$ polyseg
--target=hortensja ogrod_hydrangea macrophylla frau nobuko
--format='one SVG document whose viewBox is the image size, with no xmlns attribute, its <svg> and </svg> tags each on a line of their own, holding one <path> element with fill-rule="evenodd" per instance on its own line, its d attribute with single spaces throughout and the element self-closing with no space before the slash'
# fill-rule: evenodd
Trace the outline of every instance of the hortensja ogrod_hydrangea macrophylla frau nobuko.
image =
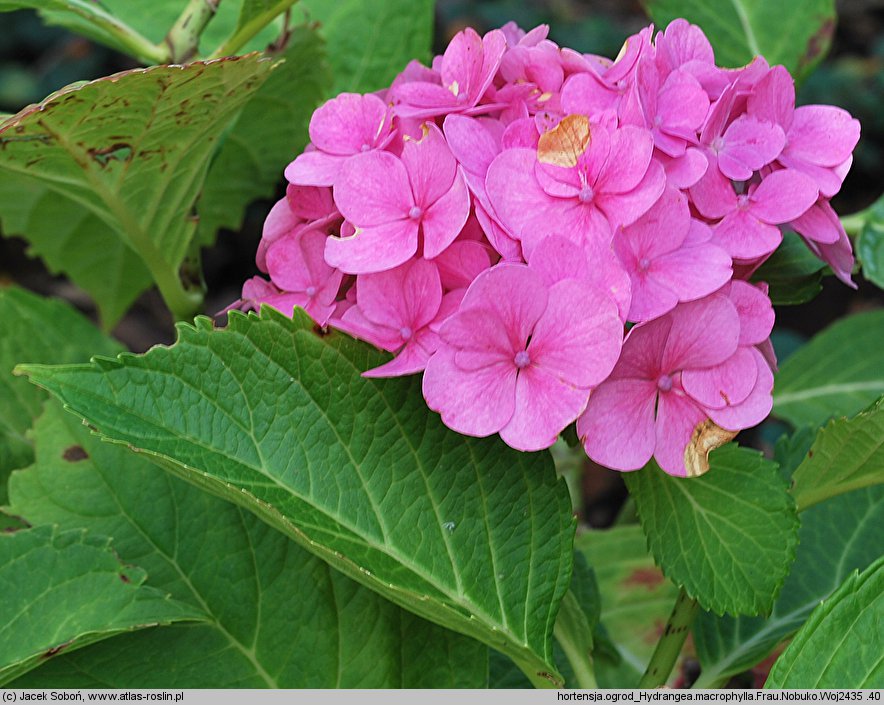
<svg viewBox="0 0 884 705">
<path fill-rule="evenodd" d="M 720 69 L 702 29 L 677 19 L 660 32 L 649 26 L 628 39 L 616 60 L 577 52 L 549 41 L 545 25 L 524 32 L 512 22 L 483 36 L 466 28 L 427 67 L 412 61 L 388 88 L 368 95 L 342 94 L 317 109 L 310 124 L 311 145 L 287 167 L 288 193 L 270 212 L 256 259 L 262 276 L 246 281 L 238 307 L 249 309 L 266 302 L 288 314 L 299 305 L 321 325 L 338 328 L 393 354 L 392 361 L 364 373 L 369 376 L 422 375 L 425 400 L 454 431 L 477 436 L 498 434 L 515 449 L 547 448 L 574 419 L 587 454 L 599 463 L 621 470 L 639 469 L 653 456 L 667 473 L 689 477 L 706 471 L 708 451 L 762 420 L 771 409 L 772 372 L 776 363 L 769 337 L 774 317 L 765 286 L 744 281 L 776 250 L 787 227 L 798 233 L 810 249 L 850 286 L 854 259 L 849 241 L 830 203 L 848 172 L 861 128 L 847 112 L 832 106 L 795 106 L 793 81 L 786 70 L 759 57 L 741 69 Z"/>
</svg>

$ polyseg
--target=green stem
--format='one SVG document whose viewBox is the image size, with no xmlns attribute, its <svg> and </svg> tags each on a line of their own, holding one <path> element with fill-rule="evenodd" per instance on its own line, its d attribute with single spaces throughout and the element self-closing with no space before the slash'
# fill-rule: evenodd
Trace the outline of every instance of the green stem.
<svg viewBox="0 0 884 705">
<path fill-rule="evenodd" d="M 237 27 L 236 31 L 215 50 L 211 54 L 209 58 L 214 59 L 235 55 L 244 45 L 273 20 L 293 6 L 297 0 L 277 0 L 271 7 L 252 17 L 246 22 Z"/>
<path fill-rule="evenodd" d="M 554 628 L 554 636 L 562 649 L 574 673 L 576 684 L 565 684 L 569 687 L 575 686 L 584 689 L 598 689 L 592 660 L 593 640 L 592 628 L 578 598 L 570 589 L 563 598 Z"/>
<path fill-rule="evenodd" d="M 869 212 L 866 210 L 849 215 L 840 218 L 841 223 L 848 235 L 852 238 L 858 236 L 868 219 Z"/>
<path fill-rule="evenodd" d="M 557 625 L 554 629 L 554 634 L 566 657 L 574 673 L 577 687 L 581 689 L 597 689 L 598 686 L 590 656 L 565 634 L 564 635 Z"/>
<path fill-rule="evenodd" d="M 221 0 L 189 0 L 181 14 L 170 29 L 164 41 L 169 51 L 172 63 L 180 63 L 185 62 L 193 58 L 197 52 L 201 35 L 210 20 L 214 17 Z"/>
<path fill-rule="evenodd" d="M 655 688 L 665 684 L 671 673 L 683 646 L 691 625 L 698 611 L 698 604 L 681 589 L 678 595 L 672 612 L 646 670 L 639 683 L 639 688 Z"/>
<path fill-rule="evenodd" d="M 104 10 L 96 3 L 85 0 L 67 0 L 68 9 L 75 13 L 113 37 L 124 50 L 133 57 L 146 64 L 158 64 L 167 63 L 169 57 L 163 47 L 153 43 L 128 25 Z"/>
</svg>

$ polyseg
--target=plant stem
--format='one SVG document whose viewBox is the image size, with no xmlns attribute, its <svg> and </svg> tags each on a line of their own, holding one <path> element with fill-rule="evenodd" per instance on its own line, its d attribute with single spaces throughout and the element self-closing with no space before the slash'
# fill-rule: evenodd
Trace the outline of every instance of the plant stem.
<svg viewBox="0 0 884 705">
<path fill-rule="evenodd" d="M 159 64 L 166 63 L 169 57 L 163 47 L 151 42 L 138 32 L 120 20 L 104 10 L 96 3 L 83 0 L 67 0 L 68 9 L 82 17 L 114 38 L 122 49 L 135 58 L 146 64 Z"/>
<path fill-rule="evenodd" d="M 252 17 L 246 22 L 238 26 L 235 32 L 216 49 L 211 54 L 209 58 L 214 59 L 235 55 L 241 48 L 274 19 L 291 8 L 298 0 L 277 0 L 270 8 Z"/>
<path fill-rule="evenodd" d="M 639 688 L 654 688 L 664 685 L 669 677 L 680 653 L 691 625 L 698 611 L 698 605 L 696 601 L 688 596 L 682 587 L 679 592 L 672 612 L 646 670 L 639 683 Z"/>
<path fill-rule="evenodd" d="M 170 58 L 173 63 L 180 63 L 185 62 L 193 58 L 197 52 L 201 35 L 208 23 L 213 18 L 221 0 L 189 0 L 181 14 L 170 29 L 164 41 L 169 51 Z"/>
<path fill-rule="evenodd" d="M 576 642 L 569 638 L 567 634 L 563 634 L 557 623 L 554 633 L 574 673 L 577 687 L 581 689 L 597 689 L 598 685 L 590 657 Z"/>
</svg>

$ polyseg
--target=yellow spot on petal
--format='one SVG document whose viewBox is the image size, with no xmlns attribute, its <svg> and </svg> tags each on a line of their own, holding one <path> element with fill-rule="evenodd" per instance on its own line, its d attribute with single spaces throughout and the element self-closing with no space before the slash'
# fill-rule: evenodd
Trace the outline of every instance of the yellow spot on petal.
<svg viewBox="0 0 884 705">
<path fill-rule="evenodd" d="M 709 471 L 709 454 L 714 450 L 729 442 L 736 436 L 738 432 L 725 430 L 717 425 L 710 419 L 706 419 L 697 425 L 693 431 L 691 438 L 684 452 L 684 460 L 687 477 L 697 477 Z"/>
<path fill-rule="evenodd" d="M 629 43 L 629 39 L 627 39 L 622 46 L 620 50 L 613 63 L 615 64 L 625 56 L 627 52 Z"/>
<path fill-rule="evenodd" d="M 586 150 L 591 138 L 589 120 L 585 115 L 568 115 L 555 128 L 541 135 L 538 145 L 537 155 L 539 162 L 567 168 L 576 166 L 579 158 Z"/>
<path fill-rule="evenodd" d="M 536 100 L 540 103 L 546 102 L 552 98 L 552 93 L 548 92 L 543 92 Z"/>
<path fill-rule="evenodd" d="M 458 96 L 459 94 L 459 85 L 457 81 L 453 81 L 448 87 L 448 89 L 454 94 L 452 95 Z"/>
</svg>

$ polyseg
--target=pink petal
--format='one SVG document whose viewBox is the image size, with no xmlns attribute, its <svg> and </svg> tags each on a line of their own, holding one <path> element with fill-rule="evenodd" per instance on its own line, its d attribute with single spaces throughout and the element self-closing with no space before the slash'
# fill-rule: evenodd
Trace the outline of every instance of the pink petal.
<svg viewBox="0 0 884 705">
<path fill-rule="evenodd" d="M 589 270 L 583 249 L 576 243 L 569 239 L 559 235 L 550 235 L 542 240 L 534 249 L 528 262 L 530 268 L 537 273 L 546 284 L 550 286 L 565 279 L 572 279 L 585 280 L 589 275 Z"/>
<path fill-rule="evenodd" d="M 504 260 L 522 262 L 522 251 L 519 242 L 510 237 L 503 227 L 496 222 L 481 203 L 476 202 L 474 205 L 476 218 L 479 222 L 490 244 Z"/>
<path fill-rule="evenodd" d="M 577 431 L 588 456 L 597 463 L 618 470 L 634 470 L 643 467 L 652 456 L 655 444 L 654 425 L 654 412 L 657 395 L 655 382 L 629 379 L 608 381 L 592 391 L 586 409 L 577 421 Z"/>
<path fill-rule="evenodd" d="M 648 275 L 676 293 L 679 301 L 691 301 L 710 294 L 725 285 L 733 275 L 730 256 L 722 248 L 710 243 L 683 248 L 658 258 L 651 264 Z"/>
<path fill-rule="evenodd" d="M 717 159 L 710 151 L 706 156 L 709 160 L 709 165 L 703 176 L 690 190 L 691 200 L 697 210 L 705 217 L 715 219 L 720 218 L 731 212 L 737 206 L 737 198 L 732 183 L 719 171 Z"/>
<path fill-rule="evenodd" d="M 619 255 L 627 246 L 636 260 L 646 258 L 650 260 L 678 249 L 682 244 L 689 230 L 691 219 L 687 198 L 677 189 L 668 187 L 648 211 L 631 225 L 623 229 L 615 238 L 614 247 Z"/>
<path fill-rule="evenodd" d="M 782 234 L 777 227 L 758 220 L 745 210 L 736 210 L 727 216 L 713 228 L 715 234 L 714 243 L 725 249 L 731 257 L 735 259 L 748 260 L 763 257 L 773 252 L 779 245 L 782 240 Z"/>
<path fill-rule="evenodd" d="M 677 305 L 679 300 L 678 296 L 670 287 L 653 277 L 649 276 L 649 272 L 637 272 L 631 279 L 632 296 L 631 303 L 626 320 L 638 323 L 648 321 L 664 314 L 671 310 Z"/>
<path fill-rule="evenodd" d="M 740 328 L 739 317 L 736 309 L 729 299 L 718 293 L 700 300 L 681 304 L 669 314 L 672 322 L 662 361 L 662 371 L 669 372 L 694 368 L 708 367 L 722 363 L 737 350 Z"/>
<path fill-rule="evenodd" d="M 450 90 L 440 85 L 423 81 L 416 81 L 398 84 L 391 92 L 391 96 L 397 101 L 394 105 L 394 110 L 397 115 L 404 118 L 428 118 L 444 114 L 456 109 L 458 105 L 457 99 Z"/>
<path fill-rule="evenodd" d="M 455 350 L 454 362 L 459 368 L 467 371 L 480 369 L 499 363 L 513 363 L 516 350 L 525 347 L 521 341 L 515 346 L 504 323 L 494 311 L 480 308 L 461 308 L 444 321 L 438 330 L 441 338 Z"/>
<path fill-rule="evenodd" d="M 796 170 L 784 169 L 768 174 L 750 196 L 750 212 L 756 219 L 772 224 L 786 223 L 798 217 L 809 209 L 817 200 L 818 190 L 813 180 Z"/>
<path fill-rule="evenodd" d="M 356 154 L 375 145 L 384 127 L 389 125 L 389 116 L 387 106 L 376 96 L 371 94 L 363 95 L 344 93 L 328 101 L 314 112 L 310 122 L 309 132 L 311 141 L 318 149 L 329 154 L 342 155 Z"/>
<path fill-rule="evenodd" d="M 741 116 L 730 125 L 723 136 L 724 146 L 718 157 L 718 164 L 722 173 L 730 179 L 739 180 L 748 180 L 756 170 L 775 160 L 785 146 L 785 134 L 780 126 L 758 120 L 749 116 Z"/>
<path fill-rule="evenodd" d="M 835 106 L 823 105 L 800 106 L 795 112 L 791 128 L 788 133 L 788 143 L 786 150 L 790 157 L 801 159 L 816 165 L 827 167 L 834 167 L 842 163 L 850 156 L 860 137 L 860 123 L 844 110 Z"/>
<path fill-rule="evenodd" d="M 402 162 L 389 152 L 372 151 L 349 158 L 342 168 L 334 187 L 334 200 L 343 216 L 359 228 L 380 225 L 406 217 L 414 204 L 407 172 Z"/>
<path fill-rule="evenodd" d="M 581 73 L 570 76 L 564 83 L 561 93 L 561 100 L 562 108 L 566 114 L 581 114 L 591 118 L 601 111 L 616 109 L 620 99 L 619 93 L 609 86 L 593 73 Z"/>
<path fill-rule="evenodd" d="M 418 240 L 418 224 L 409 218 L 373 227 L 362 228 L 353 236 L 340 238 L 330 237 L 326 240 L 325 259 L 330 265 L 350 274 L 359 274 L 379 272 L 398 266 L 416 254 Z"/>
<path fill-rule="evenodd" d="M 421 140 L 406 139 L 401 156 L 402 163 L 407 171 L 414 202 L 417 206 L 424 209 L 428 208 L 450 190 L 457 174 L 457 163 L 448 147 L 442 132 L 434 125 L 428 123 L 424 127 L 424 134 Z"/>
<path fill-rule="evenodd" d="M 624 341 L 620 357 L 609 379 L 641 379 L 655 384 L 660 374 L 671 370 L 664 370 L 662 363 L 666 345 L 672 325 L 672 315 L 667 315 L 648 322 L 636 325 L 631 328 Z"/>
<path fill-rule="evenodd" d="M 424 256 L 429 259 L 438 256 L 455 240 L 463 228 L 469 216 L 470 208 L 470 199 L 468 190 L 461 175 L 457 174 L 450 189 L 444 194 L 426 211 L 421 219 L 421 224 L 424 240 Z"/>
<path fill-rule="evenodd" d="M 775 317 L 774 310 L 770 300 L 766 294 L 766 288 L 762 289 L 747 282 L 737 280 L 732 282 L 727 295 L 736 308 L 740 319 L 740 345 L 758 345 L 767 340 L 773 328 Z"/>
<path fill-rule="evenodd" d="M 286 179 L 292 184 L 318 186 L 333 186 L 344 163 L 350 157 L 344 156 L 330 155 L 317 150 L 303 153 L 287 166 L 284 173 Z"/>
<path fill-rule="evenodd" d="M 394 359 L 380 366 L 362 373 L 363 378 L 384 378 L 395 377 L 413 374 L 424 370 L 430 357 L 437 348 L 439 344 L 438 336 L 428 329 L 424 329 L 416 337 L 408 342 L 396 355 Z"/>
<path fill-rule="evenodd" d="M 654 146 L 653 139 L 647 130 L 627 125 L 612 132 L 610 143 L 610 149 L 607 161 L 596 181 L 595 188 L 608 193 L 623 193 L 631 191 L 636 188 L 648 172 Z"/>
<path fill-rule="evenodd" d="M 824 244 L 832 244 L 840 240 L 840 230 L 836 223 L 837 218 L 827 201 L 819 201 L 799 217 L 792 221 L 791 226 L 800 234 L 806 238 Z"/>
<path fill-rule="evenodd" d="M 616 305 L 611 299 L 591 284 L 568 278 L 550 287 L 547 307 L 534 329 L 528 351 L 532 364 L 577 387 L 588 388 L 600 384 L 611 372 L 619 356 L 623 337 L 623 328 Z"/>
<path fill-rule="evenodd" d="M 653 455 L 661 468 L 668 474 L 680 477 L 688 475 L 684 460 L 685 450 L 697 425 L 706 420 L 706 414 L 693 402 L 678 392 L 674 391 L 659 395 L 655 428 L 656 441 Z"/>
<path fill-rule="evenodd" d="M 515 410 L 511 419 L 500 431 L 501 438 L 511 447 L 524 451 L 535 451 L 550 447 L 560 432 L 578 417 L 585 407 L 589 394 L 588 390 L 575 387 L 540 368 L 530 365 L 520 371 L 516 384 Z"/>
<path fill-rule="evenodd" d="M 415 259 L 388 271 L 360 276 L 357 297 L 359 307 L 367 319 L 376 324 L 400 330 L 406 328 L 415 333 L 428 324 L 435 318 L 441 303 L 442 291 L 438 270 L 434 264 L 425 260 Z"/>
<path fill-rule="evenodd" d="M 805 239 L 805 243 L 814 254 L 831 267 L 835 276 L 849 287 L 856 289 L 857 285 L 853 282 L 851 275 L 855 262 L 850 241 L 839 220 L 837 226 L 841 235 L 837 243 L 829 244 L 824 244 Z"/>
<path fill-rule="evenodd" d="M 787 132 L 792 122 L 793 114 L 795 110 L 795 93 L 794 82 L 788 71 L 782 66 L 775 66 L 757 83 L 753 92 L 748 98 L 747 109 L 750 114 L 760 120 L 779 125 Z"/>
<path fill-rule="evenodd" d="M 444 127 L 444 133 L 451 151 L 456 159 L 465 170 L 484 179 L 489 165 L 501 150 L 499 141 L 491 130 L 487 128 L 484 120 L 455 114 L 450 114 L 445 118 Z"/>
<path fill-rule="evenodd" d="M 497 432 L 509 422 L 514 412 L 516 391 L 516 368 L 511 361 L 471 371 L 461 370 L 454 362 L 454 350 L 444 345 L 428 361 L 423 378 L 423 394 L 429 408 L 441 414 L 443 423 L 454 431 L 473 436 L 486 436 Z"/>
<path fill-rule="evenodd" d="M 740 404 L 720 409 L 709 409 L 709 416 L 717 424 L 727 430 L 736 431 L 755 426 L 768 416 L 772 408 L 772 392 L 774 380 L 773 375 L 762 354 L 756 348 L 750 348 L 755 360 L 757 369 L 757 378 L 754 388 L 747 398 Z"/>
<path fill-rule="evenodd" d="M 607 217 L 612 227 L 631 224 L 647 211 L 662 194 L 666 184 L 665 172 L 659 162 L 652 160 L 646 174 L 640 183 L 633 190 L 626 193 L 618 194 L 601 193 L 596 197 L 595 202 Z"/>
<path fill-rule="evenodd" d="M 660 116 L 664 125 L 673 130 L 677 130 L 679 134 L 695 134 L 702 124 L 709 110 L 709 99 L 697 80 L 690 74 L 683 71 L 675 70 L 667 77 L 659 93 L 656 113 Z"/>
<path fill-rule="evenodd" d="M 744 402 L 755 386 L 757 377 L 757 368 L 755 358 L 750 347 L 740 347 L 727 361 L 713 367 L 683 371 L 681 380 L 684 391 L 700 405 L 708 410 L 734 406 Z"/>
<path fill-rule="evenodd" d="M 682 156 L 674 158 L 658 158 L 664 167 L 668 184 L 680 189 L 687 189 L 697 184 L 707 171 L 708 165 L 707 159 L 699 149 L 688 148 Z"/>
<path fill-rule="evenodd" d="M 438 269 L 442 285 L 445 290 L 450 290 L 468 287 L 477 275 L 491 266 L 491 261 L 485 245 L 474 241 L 455 241 L 445 251 L 433 260 Z"/>
<path fill-rule="evenodd" d="M 302 186 L 289 184 L 286 190 L 286 198 L 294 215 L 307 221 L 313 221 L 325 219 L 331 214 L 336 213 L 336 209 L 331 189 L 326 187 Z"/>
<path fill-rule="evenodd" d="M 675 69 L 690 61 L 697 61 L 707 64 L 714 64 L 714 55 L 712 47 L 702 30 L 695 25 L 690 24 L 687 20 L 679 18 L 672 21 L 663 32 L 658 34 L 655 41 L 657 52 L 656 57 L 659 64 L 669 70 Z"/>
</svg>

